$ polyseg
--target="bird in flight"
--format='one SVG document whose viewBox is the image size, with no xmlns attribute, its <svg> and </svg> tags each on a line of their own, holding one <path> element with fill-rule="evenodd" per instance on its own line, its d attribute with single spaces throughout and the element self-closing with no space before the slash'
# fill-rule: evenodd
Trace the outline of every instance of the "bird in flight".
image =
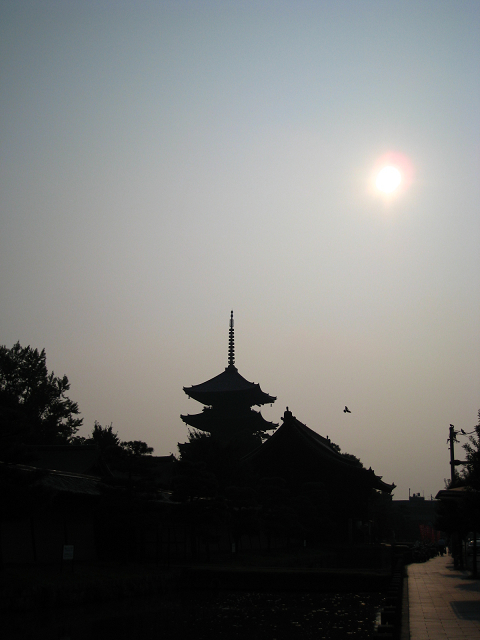
<svg viewBox="0 0 480 640">
<path fill-rule="evenodd" d="M 351 413 L 351 411 L 347 408 L 349 407 L 345 406 L 344 411 L 344 413 Z"/>
</svg>

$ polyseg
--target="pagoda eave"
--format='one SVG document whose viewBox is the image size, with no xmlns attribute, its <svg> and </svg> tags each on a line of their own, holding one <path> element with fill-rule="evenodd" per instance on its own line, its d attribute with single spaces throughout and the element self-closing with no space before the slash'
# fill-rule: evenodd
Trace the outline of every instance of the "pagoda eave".
<svg viewBox="0 0 480 640">
<path fill-rule="evenodd" d="M 248 381 L 239 373 L 237 368 L 231 362 L 222 373 L 210 379 L 203 383 L 189 387 L 184 387 L 184 392 L 190 397 L 206 405 L 236 404 L 247 405 L 251 406 L 256 405 L 271 404 L 277 399 L 262 391 L 259 384 Z"/>
<path fill-rule="evenodd" d="M 236 390 L 224 391 L 200 391 L 196 390 L 192 387 L 183 389 L 188 397 L 208 406 L 235 405 L 242 406 L 260 406 L 266 404 L 273 404 L 277 398 L 264 393 L 259 389 Z"/>
<path fill-rule="evenodd" d="M 224 414 L 211 409 L 205 409 L 202 413 L 190 415 L 190 414 L 180 416 L 184 423 L 192 427 L 200 430 L 210 432 L 219 428 L 227 428 L 233 424 L 249 426 L 251 431 L 270 431 L 277 428 L 278 424 L 265 420 L 259 412 L 250 409 L 246 413 L 242 412 L 238 414 Z"/>
</svg>

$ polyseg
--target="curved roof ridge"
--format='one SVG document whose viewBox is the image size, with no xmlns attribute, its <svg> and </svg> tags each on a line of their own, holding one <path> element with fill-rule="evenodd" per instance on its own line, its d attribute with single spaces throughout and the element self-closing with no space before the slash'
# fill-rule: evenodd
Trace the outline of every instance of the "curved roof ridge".
<svg viewBox="0 0 480 640">
<path fill-rule="evenodd" d="M 202 383 L 182 388 L 187 395 L 204 404 L 213 404 L 233 395 L 239 399 L 245 396 L 244 399 L 249 401 L 251 405 L 257 405 L 273 403 L 276 398 L 262 391 L 259 384 L 251 382 L 242 376 L 234 365 L 230 364 L 223 372 L 212 378 Z"/>
<path fill-rule="evenodd" d="M 221 390 L 237 390 L 250 389 L 254 387 L 259 387 L 259 385 L 249 381 L 240 374 L 234 365 L 228 365 L 223 372 L 213 377 L 202 383 L 188 387 L 184 387 L 184 391 L 188 394 L 188 390 L 203 391 L 215 391 L 217 392 Z"/>
<path fill-rule="evenodd" d="M 370 477 L 372 487 L 380 491 L 390 492 L 395 488 L 395 484 L 388 484 L 383 481 L 381 476 L 377 476 L 371 468 L 367 469 L 363 466 L 359 466 L 347 457 L 335 450 L 329 438 L 325 438 L 295 418 L 291 412 L 287 407 L 283 417 L 282 416 L 283 424 L 261 445 L 244 457 L 245 461 L 255 460 L 256 458 L 275 450 L 277 445 L 282 446 L 282 440 L 288 443 L 289 447 L 295 447 L 295 441 L 308 447 L 310 451 L 317 452 L 322 455 L 329 458 L 342 468 L 351 470 L 355 474 L 359 474 L 363 477 Z M 294 439 L 288 436 L 294 434 Z"/>
<path fill-rule="evenodd" d="M 297 419 L 287 407 L 282 418 L 284 424 L 280 427 L 285 426 L 296 431 L 300 438 L 301 438 L 308 443 L 322 449 L 328 455 L 336 459 L 340 463 L 347 464 L 347 466 L 352 466 L 351 462 L 334 449 L 329 438 L 324 437 Z"/>
</svg>

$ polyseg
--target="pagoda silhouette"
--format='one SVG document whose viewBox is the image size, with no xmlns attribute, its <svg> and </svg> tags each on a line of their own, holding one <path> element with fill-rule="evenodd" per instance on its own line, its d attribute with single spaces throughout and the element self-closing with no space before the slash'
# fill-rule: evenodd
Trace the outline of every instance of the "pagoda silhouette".
<svg viewBox="0 0 480 640">
<path fill-rule="evenodd" d="M 200 384 L 182 388 L 187 396 L 205 405 L 201 413 L 190 415 L 181 415 L 181 419 L 188 425 L 196 430 L 209 434 L 212 439 L 222 446 L 235 446 L 239 454 L 245 453 L 260 445 L 268 435 L 268 431 L 275 429 L 278 425 L 265 420 L 259 411 L 251 407 L 274 403 L 276 398 L 262 391 L 260 385 L 246 380 L 238 371 L 235 365 L 234 328 L 233 311 L 231 311 L 229 330 L 228 353 L 228 365 L 222 373 Z"/>
</svg>

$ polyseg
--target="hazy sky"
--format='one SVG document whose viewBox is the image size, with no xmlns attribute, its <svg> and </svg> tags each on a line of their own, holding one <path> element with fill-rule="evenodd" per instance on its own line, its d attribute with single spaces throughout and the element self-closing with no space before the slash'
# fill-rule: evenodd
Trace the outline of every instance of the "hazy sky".
<svg viewBox="0 0 480 640">
<path fill-rule="evenodd" d="M 112 425 L 122 440 L 142 439 L 155 448 L 155 455 L 175 453 L 188 434 L 179 414 L 200 412 L 201 404 L 187 398 L 181 389 L 219 374 L 227 364 L 229 310 L 235 313 L 236 364 L 241 374 L 278 400 L 261 411 L 267 420 L 279 422 L 287 405 L 297 418 L 397 486 L 394 498 L 406 499 L 409 491 L 435 495 L 449 476 L 448 426 L 472 430 L 480 407 L 480 9 L 479 0 L 181 1 L 0 0 L 0 296 L 0 344 L 46 348 L 48 369 L 70 378 L 70 397 L 79 403 L 87 436 L 95 420 Z M 405 181 L 392 198 L 374 188 L 374 172 L 392 152 L 399 158 Z"/>
</svg>

